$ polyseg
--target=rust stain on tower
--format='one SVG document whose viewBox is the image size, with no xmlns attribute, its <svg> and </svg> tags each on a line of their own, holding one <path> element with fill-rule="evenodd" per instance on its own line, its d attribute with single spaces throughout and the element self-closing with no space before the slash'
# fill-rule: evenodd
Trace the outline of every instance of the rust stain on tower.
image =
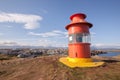
<svg viewBox="0 0 120 80">
<path fill-rule="evenodd" d="M 89 30 L 92 26 L 93 25 L 85 20 L 86 16 L 85 14 L 81 13 L 76 13 L 78 14 L 74 14 L 70 17 L 71 23 L 69 24 L 65 27 L 68 31 L 68 36 L 69 34 L 68 40 L 69 38 L 68 51 L 69 52 L 68 55 L 69 53 L 68 57 L 59 58 L 61 59 L 59 61 L 66 65 L 70 67 L 95 67 L 100 66 L 104 64 L 104 62 L 93 62 L 92 58 L 91 60 L 90 47 L 90 34 Z"/>
</svg>

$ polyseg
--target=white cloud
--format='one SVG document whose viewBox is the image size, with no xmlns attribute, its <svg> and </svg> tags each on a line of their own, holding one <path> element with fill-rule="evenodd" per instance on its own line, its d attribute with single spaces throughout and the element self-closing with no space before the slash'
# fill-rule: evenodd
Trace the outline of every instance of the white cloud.
<svg viewBox="0 0 120 80">
<path fill-rule="evenodd" d="M 14 26 L 6 25 L 0 25 L 0 27 L 12 28 Z"/>
<path fill-rule="evenodd" d="M 0 46 L 14 46 L 19 44 L 13 41 L 0 41 Z"/>
<path fill-rule="evenodd" d="M 34 29 L 38 27 L 39 27 L 39 21 L 42 20 L 42 17 L 37 15 L 23 14 L 14 13 L 10 13 L 0 12 L 0 22 L 9 22 L 20 23 L 24 24 L 24 28 L 27 29 Z"/>
<path fill-rule="evenodd" d="M 4 35 L 2 34 L 4 33 L 0 33 L 0 36 Z"/>
<path fill-rule="evenodd" d="M 36 36 L 40 36 L 41 37 L 38 41 L 36 45 L 38 46 L 42 46 L 47 47 L 47 46 L 58 47 L 67 47 L 67 43 L 66 40 L 68 39 L 65 39 L 68 34 L 67 33 L 67 32 L 62 31 L 58 30 L 54 30 L 50 32 L 40 33 L 29 32 L 28 34 L 31 35 Z"/>
<path fill-rule="evenodd" d="M 12 28 L 14 26 L 8 26 L 10 25 L 6 26 L 8 28 Z"/>
<path fill-rule="evenodd" d="M 65 32 L 57 30 L 54 30 L 50 32 L 40 33 L 29 32 L 28 34 L 31 35 L 35 36 L 48 37 L 66 37 L 67 36 L 67 32 Z"/>
<path fill-rule="evenodd" d="M 0 41 L 0 46 L 38 46 L 49 47 L 47 46 L 56 47 L 67 47 L 67 43 L 55 41 L 56 40 L 50 40 L 46 38 L 42 38 L 40 39 L 35 41 L 31 43 L 32 42 L 26 42 L 29 40 L 22 42 L 23 41 L 18 42 L 13 40 L 5 40 L 7 41 L 3 40 L 5 41 Z"/>
<path fill-rule="evenodd" d="M 36 46 L 32 44 L 30 44 L 31 42 L 30 43 L 26 41 L 27 42 L 18 41 L 20 42 L 13 40 L 2 40 L 4 41 L 0 40 L 0 46 Z"/>
<path fill-rule="evenodd" d="M 67 47 L 67 43 L 55 41 L 56 40 L 49 40 L 45 38 L 39 40 L 37 45 L 47 47 L 47 46 L 56 47 Z"/>
<path fill-rule="evenodd" d="M 93 44 L 91 45 L 97 48 L 115 48 L 118 49 L 116 48 L 120 49 L 120 43 L 113 43 L 109 44 L 105 43 L 107 44 L 99 43 L 95 43 L 97 44 Z"/>
<path fill-rule="evenodd" d="M 38 33 L 30 32 L 27 34 L 34 36 L 39 36 L 40 38 L 37 43 L 36 45 L 41 46 L 48 47 L 46 46 L 59 47 L 67 47 L 68 43 L 67 40 L 67 36 L 68 36 L 67 32 L 62 31 L 58 30 L 53 30 L 53 31 L 42 33 Z"/>
</svg>

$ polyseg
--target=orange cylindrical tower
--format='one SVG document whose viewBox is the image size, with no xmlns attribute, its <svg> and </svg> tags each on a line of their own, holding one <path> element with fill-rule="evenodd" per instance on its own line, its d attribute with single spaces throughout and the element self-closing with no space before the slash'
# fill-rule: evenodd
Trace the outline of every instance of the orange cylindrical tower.
<svg viewBox="0 0 120 80">
<path fill-rule="evenodd" d="M 93 25 L 85 20 L 86 16 L 85 14 L 81 13 L 76 13 L 78 14 L 74 14 L 70 17 L 71 23 L 69 24 L 65 27 L 68 31 L 68 39 L 69 43 L 68 46 L 68 57 L 66 57 L 60 58 L 60 62 L 61 62 L 66 65 L 70 67 L 94 67 L 99 66 L 104 64 L 104 62 L 93 62 L 91 58 L 90 47 L 90 34 L 89 30 L 92 26 Z"/>
<path fill-rule="evenodd" d="M 69 57 L 72 58 L 90 58 L 91 54 L 90 56 L 90 37 L 89 28 L 93 27 L 92 26 L 92 24 L 85 21 L 86 15 L 81 13 L 77 13 L 79 14 L 75 14 L 70 17 L 71 21 L 71 22 L 70 24 L 66 26 L 67 31 L 68 29 L 69 39 Z"/>
</svg>

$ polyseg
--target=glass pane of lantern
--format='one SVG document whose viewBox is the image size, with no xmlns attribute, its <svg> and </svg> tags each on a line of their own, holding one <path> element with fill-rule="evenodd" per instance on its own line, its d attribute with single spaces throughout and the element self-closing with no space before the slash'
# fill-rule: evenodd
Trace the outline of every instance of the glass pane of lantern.
<svg viewBox="0 0 120 80">
<path fill-rule="evenodd" d="M 84 42 L 82 43 L 90 43 L 90 34 L 88 33 L 78 33 L 76 34 L 70 34 L 69 37 L 69 43 Z"/>
<path fill-rule="evenodd" d="M 70 34 L 69 37 L 69 43 L 73 43 L 75 40 L 74 41 L 75 34 Z"/>
<path fill-rule="evenodd" d="M 90 34 L 88 33 L 83 33 L 83 42 L 86 43 L 90 43 Z"/>
<path fill-rule="evenodd" d="M 80 33 L 76 34 L 76 42 L 78 42 L 89 43 L 90 41 L 90 34 L 88 33 Z"/>
<path fill-rule="evenodd" d="M 76 34 L 76 42 L 82 42 L 83 41 L 82 36 L 83 38 L 82 34 L 78 33 L 80 34 Z"/>
<path fill-rule="evenodd" d="M 91 42 L 91 38 L 90 34 L 88 34 L 87 41 L 89 44 Z"/>
</svg>

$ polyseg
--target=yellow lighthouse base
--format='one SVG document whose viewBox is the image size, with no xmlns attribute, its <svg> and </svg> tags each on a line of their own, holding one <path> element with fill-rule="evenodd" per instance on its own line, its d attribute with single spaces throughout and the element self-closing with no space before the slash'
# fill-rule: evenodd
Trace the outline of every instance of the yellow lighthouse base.
<svg viewBox="0 0 120 80">
<path fill-rule="evenodd" d="M 104 62 L 92 62 L 94 61 L 90 58 L 74 58 L 66 57 L 62 57 L 64 58 L 60 58 L 59 61 L 68 66 L 72 68 L 77 67 L 96 67 L 104 65 Z"/>
</svg>

